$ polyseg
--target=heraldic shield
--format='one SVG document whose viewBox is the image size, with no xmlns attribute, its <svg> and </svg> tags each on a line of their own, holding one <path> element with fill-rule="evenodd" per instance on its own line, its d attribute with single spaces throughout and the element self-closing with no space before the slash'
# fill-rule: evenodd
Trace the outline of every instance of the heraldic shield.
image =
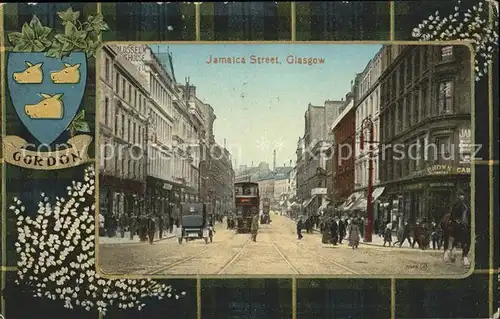
<svg viewBox="0 0 500 319">
<path fill-rule="evenodd" d="M 42 144 L 51 144 L 65 131 L 76 115 L 82 101 L 86 85 L 87 70 L 86 55 L 82 52 L 75 52 L 62 59 L 58 59 L 45 56 L 45 53 L 21 53 L 16 52 L 8 54 L 7 69 L 7 78 L 10 97 L 17 114 L 22 122 L 32 135 Z"/>
</svg>

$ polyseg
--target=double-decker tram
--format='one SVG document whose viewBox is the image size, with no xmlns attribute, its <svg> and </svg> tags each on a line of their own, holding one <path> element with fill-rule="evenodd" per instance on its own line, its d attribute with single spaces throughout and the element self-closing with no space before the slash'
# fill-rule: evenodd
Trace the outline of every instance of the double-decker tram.
<svg viewBox="0 0 500 319">
<path fill-rule="evenodd" d="M 237 223 L 236 227 L 238 233 L 246 233 L 250 232 L 251 228 L 251 223 L 253 216 L 259 214 L 260 201 L 258 183 L 248 182 L 240 182 L 234 184 L 235 200 L 235 207 L 237 219 Z"/>
</svg>

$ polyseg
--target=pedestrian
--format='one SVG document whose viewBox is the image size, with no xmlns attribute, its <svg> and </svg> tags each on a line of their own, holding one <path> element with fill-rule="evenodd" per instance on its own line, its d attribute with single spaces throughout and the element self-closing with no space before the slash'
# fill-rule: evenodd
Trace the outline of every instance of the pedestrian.
<svg viewBox="0 0 500 319">
<path fill-rule="evenodd" d="M 341 219 L 339 219 L 338 222 L 338 235 L 339 233 L 338 240 L 341 245 L 342 243 L 343 238 L 344 240 L 346 228 L 345 222 Z"/>
<path fill-rule="evenodd" d="M 324 218 L 322 224 L 323 224 L 322 229 L 322 243 L 325 244 L 331 243 L 331 230 L 332 226 L 331 225 L 332 221 L 331 220 L 328 216 L 324 216 Z"/>
<path fill-rule="evenodd" d="M 104 237 L 105 235 L 105 218 L 100 212 L 99 215 L 99 235 L 100 237 Z"/>
<path fill-rule="evenodd" d="M 258 234 L 259 222 L 259 216 L 260 215 L 256 214 L 252 217 L 251 226 L 251 239 L 255 242 L 256 242 L 257 232 Z"/>
<path fill-rule="evenodd" d="M 408 240 L 409 246 L 412 247 L 413 247 L 412 242 L 410 235 L 410 226 L 408 222 L 405 222 L 401 230 L 401 239 L 397 239 L 399 240 L 394 244 L 395 246 L 398 242 L 399 243 L 399 247 L 403 247 L 402 246 L 406 240 Z"/>
<path fill-rule="evenodd" d="M 349 240 L 349 244 L 352 248 L 353 249 L 358 248 L 359 243 L 360 239 L 360 230 L 358 224 L 358 219 L 353 219 L 349 225 L 348 227 L 349 237 L 348 235 Z"/>
<path fill-rule="evenodd" d="M 129 227 L 130 235 L 129 233 L 130 239 L 131 240 L 133 240 L 135 235 L 137 231 L 137 225 L 136 227 L 137 221 L 137 216 L 134 216 L 136 215 L 132 213 L 129 219 Z"/>
<path fill-rule="evenodd" d="M 386 244 L 387 242 L 389 247 L 390 247 L 392 242 L 392 223 L 388 223 L 384 231 L 384 241 L 383 245 L 385 248 Z"/>
<path fill-rule="evenodd" d="M 331 225 L 331 242 L 335 247 L 338 243 L 338 221 L 336 217 L 332 222 Z"/>
<path fill-rule="evenodd" d="M 296 225 L 296 230 L 298 238 L 298 240 L 301 240 L 303 238 L 302 231 L 303 226 L 303 222 L 302 218 L 299 218 Z"/>
<path fill-rule="evenodd" d="M 154 238 L 154 236 L 156 232 L 156 227 L 154 218 L 151 214 L 147 219 L 147 233 L 150 245 L 151 244 L 153 244 Z"/>
<path fill-rule="evenodd" d="M 161 214 L 158 218 L 158 227 L 159 235 L 159 239 L 162 239 L 163 235 L 164 225 L 164 219 L 162 215 Z"/>
</svg>

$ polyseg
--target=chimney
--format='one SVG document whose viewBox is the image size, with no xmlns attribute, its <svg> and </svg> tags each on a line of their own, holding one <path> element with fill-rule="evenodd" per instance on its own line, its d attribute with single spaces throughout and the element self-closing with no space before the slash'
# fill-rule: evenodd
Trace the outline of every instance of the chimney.
<svg viewBox="0 0 500 319">
<path fill-rule="evenodd" d="M 226 149 L 226 139 L 224 137 L 224 149 Z"/>
<path fill-rule="evenodd" d="M 273 172 L 276 168 L 276 150 L 274 150 L 273 153 Z"/>
</svg>

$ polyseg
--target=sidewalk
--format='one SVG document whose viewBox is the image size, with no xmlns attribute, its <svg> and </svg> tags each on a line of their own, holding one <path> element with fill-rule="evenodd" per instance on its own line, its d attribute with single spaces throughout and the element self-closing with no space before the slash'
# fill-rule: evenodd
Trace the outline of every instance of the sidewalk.
<svg viewBox="0 0 500 319">
<path fill-rule="evenodd" d="M 361 239 L 360 244 L 383 247 L 384 241 L 383 237 L 381 237 L 377 234 L 373 234 L 372 237 L 372 242 L 365 242 L 363 236 L 361 236 Z M 412 249 L 410 245 L 406 240 L 403 245 L 400 247 L 403 248 Z M 393 235 L 392 238 L 391 247 L 395 247 L 392 245 L 397 241 L 397 237 Z M 432 245 L 431 243 L 431 247 L 426 249 L 426 251 L 439 251 L 438 249 L 434 250 L 432 249 Z M 313 227 L 313 231 L 320 232 L 320 230 Z M 419 249 L 417 244 L 415 244 L 415 248 L 412 248 L 415 249 Z M 399 248 L 399 244 L 395 246 L 397 247 L 395 248 Z M 386 243 L 386 247 L 390 247 Z M 346 237 L 344 240 L 347 240 L 347 234 Z"/>
<path fill-rule="evenodd" d="M 126 231 L 128 232 L 125 232 L 125 236 L 122 238 L 120 234 L 121 233 L 117 233 L 115 237 L 106 237 L 106 236 L 98 238 L 99 244 L 122 244 L 141 243 L 138 236 L 136 235 L 135 235 L 133 240 L 130 239 L 130 232 Z M 156 242 L 175 237 L 176 229 L 177 227 L 174 225 L 172 232 L 164 231 L 162 235 L 164 236 L 160 239 L 159 236 L 159 232 L 156 232 L 154 242 Z"/>
</svg>

